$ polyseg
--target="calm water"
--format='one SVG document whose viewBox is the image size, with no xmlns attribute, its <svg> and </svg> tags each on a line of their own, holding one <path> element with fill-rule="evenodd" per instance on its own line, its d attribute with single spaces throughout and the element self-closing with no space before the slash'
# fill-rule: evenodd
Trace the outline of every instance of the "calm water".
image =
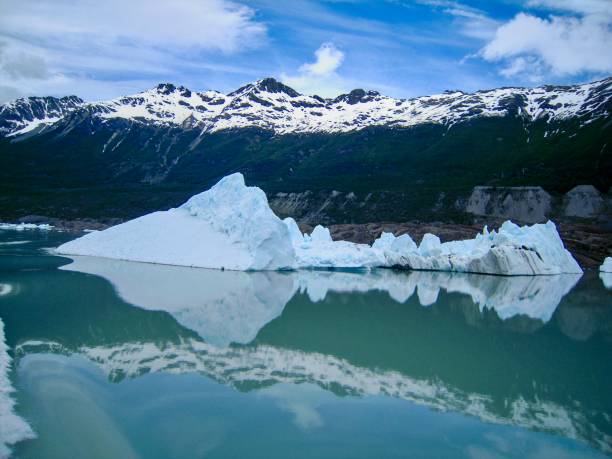
<svg viewBox="0 0 612 459">
<path fill-rule="evenodd" d="M 69 237 L 59 233 L 0 231 L 0 315 L 13 361 L 9 375 L 17 412 L 35 430 L 37 437 L 10 446 L 16 458 L 251 458 L 522 457 L 537 458 L 607 457 L 612 454 L 612 294 L 597 275 L 520 278 L 433 273 L 355 272 L 243 273 L 214 271 L 81 258 L 75 260 L 49 255 L 42 249 L 58 245 Z M 8 429 L 0 416 L 0 448 Z"/>
</svg>

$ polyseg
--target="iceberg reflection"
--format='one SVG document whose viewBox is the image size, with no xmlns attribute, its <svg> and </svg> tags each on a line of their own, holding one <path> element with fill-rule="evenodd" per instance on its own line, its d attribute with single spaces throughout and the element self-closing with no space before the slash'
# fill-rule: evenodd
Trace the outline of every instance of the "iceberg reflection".
<svg viewBox="0 0 612 459">
<path fill-rule="evenodd" d="M 144 309 L 168 311 L 182 325 L 196 332 L 209 343 L 224 347 L 232 343 L 246 344 L 254 339 L 261 328 L 281 314 L 286 304 L 299 292 L 307 294 L 312 302 L 323 301 L 330 292 L 342 293 L 378 291 L 387 292 L 395 302 L 404 303 L 416 293 L 421 306 L 429 306 L 435 303 L 441 290 L 468 295 L 481 311 L 492 308 L 502 321 L 520 315 L 545 323 L 549 321 L 561 300 L 577 283 L 582 274 L 570 274 L 550 276 L 518 276 L 512 277 L 440 272 L 400 272 L 383 269 L 366 272 L 346 271 L 246 272 L 212 270 L 114 260 L 94 257 L 72 257 L 74 262 L 59 269 L 92 274 L 107 279 L 124 301 Z"/>
</svg>

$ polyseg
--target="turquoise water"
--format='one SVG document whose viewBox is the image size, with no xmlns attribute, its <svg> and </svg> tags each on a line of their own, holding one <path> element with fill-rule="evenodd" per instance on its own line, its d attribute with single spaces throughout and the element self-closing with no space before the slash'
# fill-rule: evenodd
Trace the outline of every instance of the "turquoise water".
<svg viewBox="0 0 612 459">
<path fill-rule="evenodd" d="M 10 374 L 17 415 L 28 421 L 37 438 L 8 445 L 15 457 L 24 458 L 312 458 L 461 457 L 599 458 L 612 455 L 612 294 L 597 275 L 520 278 L 435 273 L 373 272 L 234 273 L 83 258 L 72 260 L 45 252 L 70 237 L 62 233 L 0 231 L 0 316 L 13 360 Z"/>
</svg>

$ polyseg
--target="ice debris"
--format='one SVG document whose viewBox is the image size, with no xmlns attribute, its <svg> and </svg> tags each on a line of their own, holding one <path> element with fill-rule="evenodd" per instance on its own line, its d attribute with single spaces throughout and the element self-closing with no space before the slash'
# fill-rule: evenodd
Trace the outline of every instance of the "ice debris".
<svg viewBox="0 0 612 459">
<path fill-rule="evenodd" d="M 175 265 L 235 270 L 261 270 L 396 267 L 418 270 L 452 271 L 507 275 L 528 275 L 582 273 L 581 269 L 563 245 L 553 222 L 520 227 L 507 220 L 498 231 L 484 230 L 473 239 L 442 243 L 436 235 L 426 234 L 418 247 L 408 234 L 397 237 L 385 232 L 371 245 L 333 240 L 328 229 L 319 225 L 309 234 L 303 234 L 292 217 L 281 221 L 270 208 L 264 192 L 256 187 L 246 187 L 242 174 L 236 173 L 224 178 L 209 190 L 194 196 L 179 208 L 152 213 L 100 232 L 91 233 L 60 246 L 57 250 L 60 254 L 96 256 L 117 259 Z"/>
<path fill-rule="evenodd" d="M 10 380 L 9 375 L 11 368 L 12 360 L 8 352 L 8 347 L 5 342 L 4 325 L 0 318 L 0 459 L 9 458 L 11 455 L 11 446 L 23 440 L 34 438 L 35 435 L 31 428 L 25 420 L 15 413 L 15 401 L 12 395 L 14 389 Z"/>
</svg>

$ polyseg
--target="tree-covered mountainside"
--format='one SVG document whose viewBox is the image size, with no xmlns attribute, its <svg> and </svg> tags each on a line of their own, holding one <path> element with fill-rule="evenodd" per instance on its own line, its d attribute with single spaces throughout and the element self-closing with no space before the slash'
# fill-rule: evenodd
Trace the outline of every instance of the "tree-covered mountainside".
<svg viewBox="0 0 612 459">
<path fill-rule="evenodd" d="M 243 171 L 249 184 L 260 186 L 269 194 L 309 192 L 320 197 L 338 191 L 348 196 L 346 205 L 334 210 L 338 221 L 358 221 L 459 218 L 456 203 L 478 185 L 508 186 L 540 185 L 552 193 L 563 193 L 579 184 L 592 184 L 605 193 L 612 185 L 612 128 L 610 87 L 612 78 L 589 86 L 579 105 L 576 101 L 580 86 L 567 88 L 559 96 L 540 100 L 539 110 L 528 105 L 534 102 L 518 91 L 513 99 L 503 90 L 503 110 L 497 113 L 467 114 L 465 106 L 471 98 L 460 97 L 464 108 L 453 108 L 458 100 L 445 101 L 448 120 L 433 119 L 413 123 L 379 122 L 382 116 L 379 109 L 376 120 L 362 126 L 363 117 L 357 116 L 354 129 L 277 130 L 261 124 L 269 108 L 266 94 L 275 102 L 280 97 L 295 103 L 306 96 L 288 94 L 286 86 L 261 87 L 248 93 L 251 113 L 262 105 L 261 116 L 242 126 L 244 118 L 225 129 L 211 129 L 205 122 L 187 117 L 180 123 L 125 116 L 107 116 L 110 111 L 100 111 L 101 104 L 80 104 L 52 121 L 0 138 L 0 219 L 14 218 L 32 213 L 67 218 L 133 217 L 147 211 L 175 206 L 230 172 Z M 352 99 L 321 100 L 332 113 L 339 106 L 370 105 L 353 109 L 373 114 L 373 103 L 386 107 L 391 99 L 365 92 Z M 164 88 L 180 102 L 184 90 Z M 576 105 L 570 114 L 569 103 Z"/>
</svg>

